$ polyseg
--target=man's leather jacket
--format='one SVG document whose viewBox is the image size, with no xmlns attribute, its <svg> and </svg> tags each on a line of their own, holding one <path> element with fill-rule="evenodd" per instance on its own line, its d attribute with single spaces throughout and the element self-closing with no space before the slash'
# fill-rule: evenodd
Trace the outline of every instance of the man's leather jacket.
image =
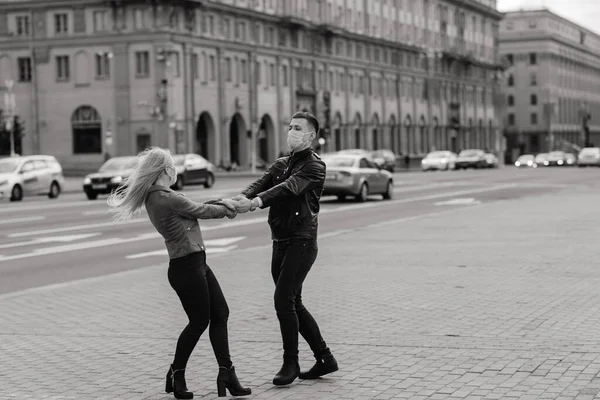
<svg viewBox="0 0 600 400">
<path fill-rule="evenodd" d="M 284 240 L 296 238 L 307 239 L 317 239 L 318 215 L 320 208 L 319 201 L 323 191 L 326 169 L 325 162 L 310 148 L 277 160 L 270 166 L 263 176 L 243 190 L 242 194 L 249 198 L 259 197 L 262 202 L 261 208 L 270 207 L 268 220 L 274 240 Z"/>
<path fill-rule="evenodd" d="M 149 190 L 144 204 L 151 222 L 164 239 L 170 259 L 178 258 L 194 252 L 204 251 L 205 247 L 198 219 L 205 219 L 222 218 L 226 216 L 227 210 L 225 206 L 213 204 L 197 203 L 190 200 L 181 193 L 175 192 L 169 188 L 154 184 Z"/>
</svg>

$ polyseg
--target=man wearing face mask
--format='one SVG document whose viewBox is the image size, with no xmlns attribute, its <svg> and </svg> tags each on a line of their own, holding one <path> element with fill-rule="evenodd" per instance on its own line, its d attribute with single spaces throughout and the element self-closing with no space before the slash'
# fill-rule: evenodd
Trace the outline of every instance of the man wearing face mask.
<svg viewBox="0 0 600 400">
<path fill-rule="evenodd" d="M 287 142 L 291 155 L 280 158 L 271 165 L 263 176 L 243 190 L 241 195 L 234 198 L 238 203 L 237 212 L 244 212 L 258 208 L 269 208 L 268 222 L 271 229 L 273 244 L 271 271 L 275 285 L 274 304 L 280 327 L 284 351 L 282 367 L 273 380 L 274 385 L 288 385 L 298 377 L 302 379 L 315 379 L 338 370 L 338 365 L 322 337 L 317 323 L 303 304 L 301 295 L 302 285 L 318 254 L 317 240 L 319 201 L 323 190 L 326 168 L 324 163 L 310 146 L 319 131 L 319 123 L 312 114 L 305 112 L 297 112 L 293 116 L 289 126 Z M 301 373 L 298 360 L 298 340 L 299 332 L 308 343 L 316 359 L 316 364 L 308 371 Z"/>
</svg>

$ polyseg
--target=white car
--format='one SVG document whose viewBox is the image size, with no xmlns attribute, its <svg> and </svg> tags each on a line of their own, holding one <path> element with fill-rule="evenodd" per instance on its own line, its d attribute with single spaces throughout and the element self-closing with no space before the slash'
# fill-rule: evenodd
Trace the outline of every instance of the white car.
<svg viewBox="0 0 600 400">
<path fill-rule="evenodd" d="M 46 195 L 50 198 L 56 198 L 60 195 L 61 189 L 64 184 L 64 179 L 62 167 L 55 157 L 44 155 L 34 155 L 30 156 L 23 156 L 11 157 L 0 159 L 0 198 L 9 197 L 11 201 L 20 201 L 24 196 L 41 195 Z"/>
<path fill-rule="evenodd" d="M 455 153 L 448 151 L 435 151 L 427 154 L 425 158 L 422 159 L 421 163 L 421 167 L 422 171 L 437 170 L 454 170 L 457 157 Z"/>
</svg>

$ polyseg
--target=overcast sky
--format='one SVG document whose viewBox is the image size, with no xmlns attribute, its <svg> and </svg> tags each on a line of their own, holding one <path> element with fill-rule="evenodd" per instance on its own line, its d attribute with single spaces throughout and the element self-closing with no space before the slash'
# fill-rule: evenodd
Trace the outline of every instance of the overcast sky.
<svg viewBox="0 0 600 400">
<path fill-rule="evenodd" d="M 545 7 L 557 14 L 573 22 L 583 26 L 600 35 L 600 0 L 498 0 L 498 10 L 503 12 L 508 11 L 513 11 L 521 9 L 537 9 Z"/>
</svg>

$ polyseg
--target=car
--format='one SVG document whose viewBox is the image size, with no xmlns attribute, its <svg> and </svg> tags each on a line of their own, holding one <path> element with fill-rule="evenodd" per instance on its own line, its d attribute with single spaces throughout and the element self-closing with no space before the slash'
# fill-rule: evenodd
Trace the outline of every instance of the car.
<svg viewBox="0 0 600 400">
<path fill-rule="evenodd" d="M 212 187 L 215 181 L 215 166 L 203 157 L 197 154 L 191 153 L 186 154 L 177 154 L 172 156 L 177 170 L 177 181 L 172 187 L 176 190 L 181 190 L 185 185 L 196 184 L 203 184 L 206 189 Z"/>
<path fill-rule="evenodd" d="M 487 168 L 487 163 L 485 157 L 485 151 L 478 149 L 468 149 L 460 152 L 458 155 L 456 162 L 456 169 L 463 169 L 472 168 L 476 169 L 481 168 Z"/>
<path fill-rule="evenodd" d="M 101 194 L 109 194 L 122 185 L 123 181 L 132 173 L 137 164 L 138 160 L 138 156 L 122 156 L 110 158 L 102 165 L 97 172 L 86 176 L 83 181 L 83 190 L 89 200 L 95 200 Z"/>
<path fill-rule="evenodd" d="M 565 165 L 568 166 L 573 166 L 577 164 L 577 158 L 574 154 L 570 153 L 566 153 L 565 156 Z"/>
<path fill-rule="evenodd" d="M 485 153 L 484 156 L 486 163 L 486 167 L 489 168 L 498 168 L 499 164 L 499 161 L 497 157 L 492 153 Z"/>
<path fill-rule="evenodd" d="M 564 151 L 553 151 L 549 153 L 547 158 L 548 162 L 548 166 L 561 166 L 566 164 L 566 156 Z"/>
<path fill-rule="evenodd" d="M 439 170 L 454 170 L 456 166 L 457 155 L 450 151 L 436 151 L 428 153 L 422 160 L 421 163 L 421 167 L 422 171 Z"/>
<path fill-rule="evenodd" d="M 578 167 L 596 166 L 596 167 L 600 166 L 600 147 L 587 147 L 582 149 L 581 149 L 577 157 L 577 163 Z"/>
<path fill-rule="evenodd" d="M 535 168 L 538 166 L 535 162 L 535 156 L 531 154 L 525 154 L 520 156 L 519 156 L 514 165 L 518 168 Z"/>
<path fill-rule="evenodd" d="M 374 194 L 378 194 L 382 195 L 384 199 L 392 199 L 394 186 L 392 173 L 377 165 L 373 159 L 368 156 L 357 154 L 341 154 L 340 153 L 321 156 L 326 165 L 326 177 L 323 194 L 325 196 L 333 195 L 338 197 L 339 200 L 343 200 L 348 196 L 354 196 L 357 201 L 362 202 L 366 201 L 368 196 Z"/>
<path fill-rule="evenodd" d="M 386 170 L 393 173 L 396 167 L 397 159 L 396 155 L 390 150 L 382 149 L 380 150 L 375 150 L 371 152 L 371 156 L 376 163 Z"/>
<path fill-rule="evenodd" d="M 538 154 L 537 154 L 534 160 L 534 163 L 536 167 L 547 166 L 549 165 L 548 154 L 549 153 L 540 153 Z"/>
<path fill-rule="evenodd" d="M 29 156 L 19 156 L 0 159 L 0 198 L 9 197 L 10 201 L 21 201 L 24 196 L 37 195 L 46 195 L 52 199 L 58 198 L 65 183 L 62 166 L 54 156 L 46 155 L 33 155 Z"/>
</svg>

